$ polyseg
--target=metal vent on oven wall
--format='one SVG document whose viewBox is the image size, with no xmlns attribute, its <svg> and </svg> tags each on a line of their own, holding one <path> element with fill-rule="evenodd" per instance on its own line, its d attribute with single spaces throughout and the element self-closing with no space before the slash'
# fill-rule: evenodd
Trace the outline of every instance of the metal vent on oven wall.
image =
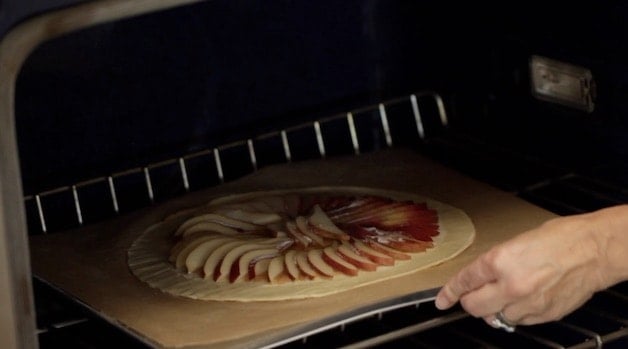
<svg viewBox="0 0 628 349">
<path fill-rule="evenodd" d="M 563 105 L 585 111 L 591 113 L 594 109 L 594 101 L 596 94 L 596 86 L 591 71 L 587 68 L 535 55 L 530 58 L 530 69 L 532 93 L 538 99 Z"/>
<path fill-rule="evenodd" d="M 25 203 L 30 233 L 46 233 L 63 230 L 111 218 L 119 214 L 148 206 L 156 202 L 238 178 L 266 165 L 332 156 L 357 154 L 400 145 L 413 145 L 426 138 L 428 129 L 447 126 L 448 121 L 443 100 L 438 94 L 431 92 L 421 92 L 404 97 L 394 99 L 283 129 L 171 159 L 142 166 L 26 196 Z"/>
</svg>

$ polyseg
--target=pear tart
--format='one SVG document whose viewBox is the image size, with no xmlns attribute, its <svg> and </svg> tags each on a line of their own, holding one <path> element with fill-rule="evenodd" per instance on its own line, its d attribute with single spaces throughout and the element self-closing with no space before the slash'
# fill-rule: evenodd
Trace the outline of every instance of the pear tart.
<svg viewBox="0 0 628 349">
<path fill-rule="evenodd" d="M 180 225 L 174 233 L 177 242 L 171 250 L 169 261 L 177 268 L 217 282 L 266 282 L 275 283 L 322 278 L 332 278 L 339 273 L 355 277 L 360 271 L 375 271 L 379 266 L 394 265 L 396 260 L 409 260 L 412 253 L 420 253 L 433 246 L 433 238 L 439 234 L 437 212 L 426 204 L 409 201 L 398 201 L 378 196 L 325 196 L 313 194 L 305 195 L 288 194 L 254 198 L 249 200 L 212 207 L 205 213 L 189 218 Z"/>
<path fill-rule="evenodd" d="M 474 235 L 473 226 L 464 212 L 442 203 L 415 195 L 364 188 L 315 188 L 296 191 L 255 192 L 217 199 L 204 206 L 174 215 L 154 225 L 138 238 L 129 251 L 129 264 L 133 272 L 142 280 L 169 293 L 193 298 L 242 301 L 288 299 L 321 296 L 412 272 L 439 263 L 456 255 L 470 244 Z"/>
</svg>

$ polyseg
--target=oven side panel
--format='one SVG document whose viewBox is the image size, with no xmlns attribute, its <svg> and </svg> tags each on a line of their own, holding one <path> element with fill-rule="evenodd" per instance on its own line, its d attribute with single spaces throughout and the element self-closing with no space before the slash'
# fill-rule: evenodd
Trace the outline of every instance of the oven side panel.
<svg viewBox="0 0 628 349">
<path fill-rule="evenodd" d="M 0 44 L 0 111 L 0 283 L 0 341 L 0 348 L 37 348 L 37 341 L 25 213 L 23 205 L 23 195 L 16 135 L 14 108 L 15 102 L 15 85 L 16 77 L 25 59 L 36 46 L 54 37 L 74 30 L 109 21 L 155 11 L 196 1 L 197 0 L 161 0 L 159 1 L 137 1 L 133 2 L 107 1 L 86 4 L 55 12 L 51 12 L 26 22 L 16 27 L 2 37 Z M 12 23 L 12 16 L 20 16 L 26 7 L 16 6 L 14 2 L 0 3 L 0 34 L 4 33 Z"/>
<path fill-rule="evenodd" d="M 11 39 L 2 42 L 0 46 L 0 82 L 0 119 L 0 263 L 0 308 L 2 312 L 0 319 L 0 348 L 35 348 L 37 344 L 35 333 L 35 322 L 27 238 L 25 216 L 22 203 L 22 189 L 13 111 L 14 101 L 14 84 L 16 73 L 16 60 L 19 60 L 22 45 L 12 45 Z"/>
<path fill-rule="evenodd" d="M 36 348 L 34 317 L 32 302 L 31 281 L 24 213 L 20 203 L 21 189 L 14 132 L 9 118 L 1 118 L 0 123 L 0 158 L 2 162 L 0 169 L 0 286 L 0 309 L 4 309 L 0 318 L 0 348 Z"/>
</svg>

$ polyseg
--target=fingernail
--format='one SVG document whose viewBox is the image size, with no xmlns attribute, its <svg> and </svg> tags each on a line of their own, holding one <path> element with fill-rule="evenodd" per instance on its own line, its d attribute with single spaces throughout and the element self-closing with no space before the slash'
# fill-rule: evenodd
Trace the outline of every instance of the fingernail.
<svg viewBox="0 0 628 349">
<path fill-rule="evenodd" d="M 442 296 L 437 296 L 437 297 L 435 300 L 435 305 L 437 309 L 442 310 L 447 309 L 449 306 L 449 302 Z"/>
</svg>

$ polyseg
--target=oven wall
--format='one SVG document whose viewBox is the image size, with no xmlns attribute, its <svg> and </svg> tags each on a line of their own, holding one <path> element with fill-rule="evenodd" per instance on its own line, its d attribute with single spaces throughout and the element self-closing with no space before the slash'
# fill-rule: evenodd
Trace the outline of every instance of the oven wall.
<svg viewBox="0 0 628 349">
<path fill-rule="evenodd" d="M 463 5 L 451 2 L 355 1 L 342 2 L 254 1 L 213 1 L 95 27 L 42 44 L 28 59 L 18 78 L 16 96 L 17 127 L 25 194 L 29 194 L 207 148 L 384 99 L 424 89 L 435 90 L 445 98 L 452 130 L 489 142 L 501 144 L 570 167 L 587 168 L 623 158 L 628 146 L 623 135 L 627 128 L 625 115 L 627 22 L 628 9 L 622 3 L 562 6 L 528 2 L 500 6 Z M 528 59 L 534 53 L 592 69 L 599 92 L 593 114 L 535 100 L 530 94 Z"/>
<path fill-rule="evenodd" d="M 468 67 L 485 67 L 489 52 L 482 26 L 472 26 L 472 31 L 451 29 L 471 20 L 460 13 L 452 16 L 445 5 L 397 1 L 294 2 L 213 1 L 188 7 L 96 27 L 43 44 L 27 60 L 17 83 L 16 110 L 25 192 L 31 194 L 50 188 L 209 147 L 369 103 L 423 89 L 431 89 L 444 93 L 457 89 L 464 80 L 481 81 L 482 72 Z"/>
<path fill-rule="evenodd" d="M 533 1 L 508 4 L 508 8 L 501 8 L 489 15 L 490 29 L 487 33 L 489 50 L 484 88 L 474 89 L 475 82 L 469 79 L 462 79 L 468 85 L 455 93 L 458 120 L 464 119 L 461 126 L 482 138 L 513 147 L 523 152 L 546 158 L 561 165 L 583 169 L 626 158 L 628 147 L 625 135 L 628 130 L 627 106 L 628 59 L 628 6 L 622 2 L 585 3 L 567 5 Z M 588 113 L 537 100 L 530 94 L 529 69 L 529 59 L 531 55 L 540 55 L 590 69 L 595 80 L 597 91 L 594 112 Z"/>
</svg>

